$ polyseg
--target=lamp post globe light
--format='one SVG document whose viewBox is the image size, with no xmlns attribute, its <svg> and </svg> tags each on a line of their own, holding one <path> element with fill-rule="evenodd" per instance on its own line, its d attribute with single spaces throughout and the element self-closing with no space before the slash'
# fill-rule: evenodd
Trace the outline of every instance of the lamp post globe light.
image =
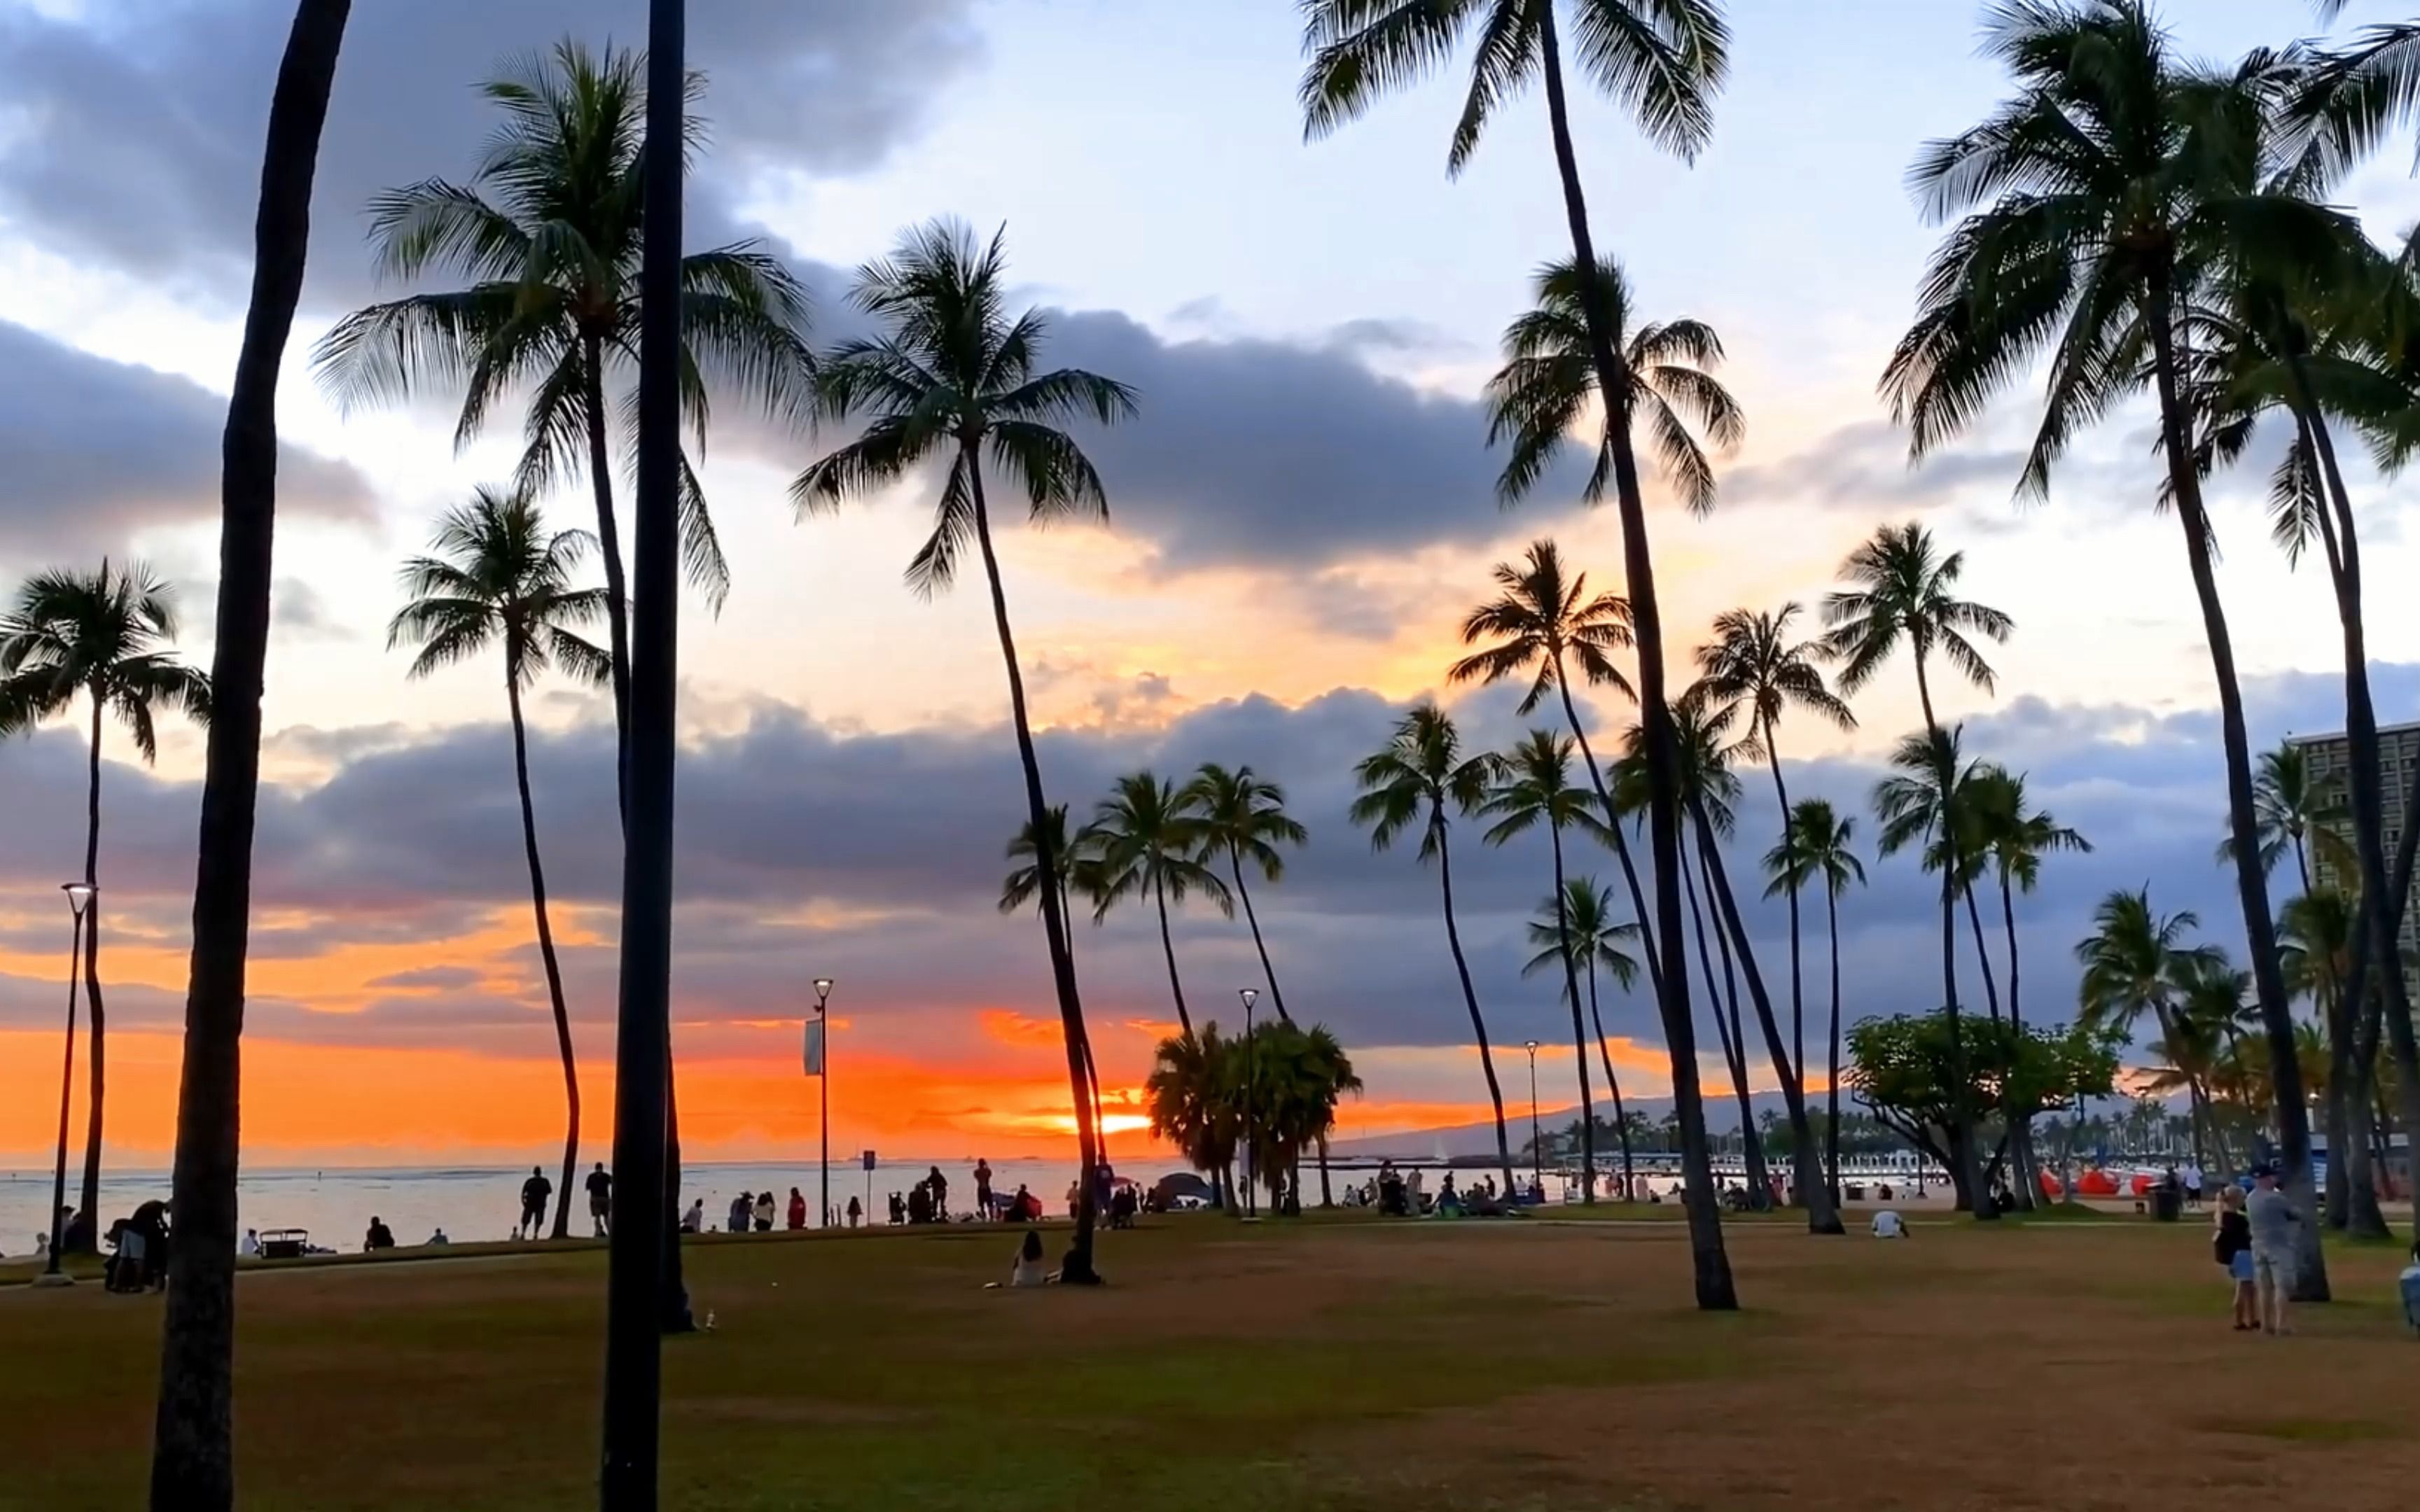
<svg viewBox="0 0 2420 1512">
<path fill-rule="evenodd" d="M 1536 1062 L 1540 1042 L 1534 1039 L 1525 1041 L 1524 1047 L 1528 1056 L 1532 1129 L 1533 1185 L 1543 1196 L 1542 1148 L 1539 1122 Z"/>
<path fill-rule="evenodd" d="M 812 983 L 816 995 L 815 1011 L 818 1029 L 819 1071 L 819 1164 L 821 1217 L 819 1227 L 831 1227 L 833 1211 L 830 1194 L 830 1158 L 829 1097 L 831 1054 L 827 1012 L 829 997 L 836 983 L 831 977 L 817 977 Z"/>
<path fill-rule="evenodd" d="M 1248 987 L 1237 991 L 1245 1011 L 1246 1026 L 1247 1076 L 1242 1133 L 1244 1147 L 1246 1219 L 1257 1218 L 1256 1176 L 1253 1167 L 1252 1108 L 1256 1081 L 1256 1050 L 1252 1039 L 1252 1012 L 1259 995 L 1258 989 Z"/>
<path fill-rule="evenodd" d="M 71 911 L 71 933 L 68 964 L 68 999 L 53 1197 L 51 1207 L 46 1266 L 36 1284 L 46 1286 L 72 1285 L 72 1279 L 60 1269 L 67 1235 L 65 1185 L 68 1150 L 79 980 L 77 966 L 85 915 L 98 890 L 89 883 L 78 881 L 61 885 Z"/>
</svg>

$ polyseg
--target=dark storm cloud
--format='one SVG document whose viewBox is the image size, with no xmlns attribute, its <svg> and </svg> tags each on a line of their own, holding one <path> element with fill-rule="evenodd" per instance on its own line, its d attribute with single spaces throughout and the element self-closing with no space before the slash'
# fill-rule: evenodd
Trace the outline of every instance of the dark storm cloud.
<svg viewBox="0 0 2420 1512">
<path fill-rule="evenodd" d="M 116 0 L 71 23 L 14 8 L 0 18 L 0 78 L 11 101 L 13 131 L 0 157 L 0 207 L 56 250 L 102 259 L 143 276 L 172 276 L 229 300 L 241 293 L 269 97 L 292 8 L 278 0 Z M 871 166 L 915 129 L 936 85 L 970 66 L 979 51 L 965 0 L 704 0 L 690 8 L 690 62 L 710 78 L 706 110 L 718 145 L 701 167 L 704 199 L 731 199 L 758 170 L 847 173 Z M 591 43 L 643 44 L 646 11 L 640 0 L 368 0 L 355 7 L 328 122 L 315 200 L 314 297 L 331 302 L 360 298 L 368 268 L 355 237 L 363 206 L 375 191 L 433 176 L 464 177 L 493 117 L 470 89 L 504 56 L 549 47 L 567 34 Z"/>
<path fill-rule="evenodd" d="M 50 556 L 81 556 L 123 549 L 129 536 L 141 530 L 215 517 L 218 508 L 219 450 L 226 401 L 185 378 L 94 356 L 14 324 L 0 323 L 0 553 L 19 563 Z M 280 462 L 281 504 L 294 512 L 365 520 L 372 505 L 367 482 L 350 466 L 287 445 Z"/>
<path fill-rule="evenodd" d="M 1001 844 L 1023 818 L 1014 744 L 999 730 L 846 735 L 769 704 L 744 730 L 687 747 L 680 769 L 678 981 L 685 1042 L 738 1042 L 743 1022 L 796 1018 L 804 980 L 827 973 L 849 982 L 849 1003 L 938 1051 L 963 1042 L 973 1008 L 1047 1013 L 1047 972 L 1032 916 L 997 914 Z M 1362 1044 L 1451 1044 L 1467 1039 L 1467 1022 L 1438 927 L 1435 878 L 1405 847 L 1376 856 L 1349 818 L 1352 764 L 1383 741 L 1401 706 L 1362 690 L 1340 690 L 1295 708 L 1255 698 L 1198 708 L 1161 730 L 1052 731 L 1040 743 L 1048 790 L 1083 814 L 1116 774 L 1144 765 L 1178 778 L 1204 760 L 1249 764 L 1282 783 L 1312 838 L 1276 885 L 1253 879 L 1253 895 L 1289 1007 Z M 265 910 L 305 910 L 314 921 L 256 937 L 264 953 L 313 954 L 349 939 L 442 937 L 525 898 L 505 733 L 476 726 L 361 751 L 320 786 L 263 792 L 258 892 Z M 2159 907 L 2197 911 L 2204 936 L 2242 952 L 2230 880 L 2211 860 L 2225 818 L 2215 725 L 2207 714 L 2020 702 L 1965 724 L 1967 749 L 2026 772 L 2033 799 L 2094 840 L 2094 855 L 2052 858 L 2038 894 L 2019 900 L 2027 1012 L 2055 1019 L 2073 1002 L 2072 948 L 2101 895 L 2149 882 Z M 1846 1016 L 1919 1010 L 1938 1001 L 1936 893 L 1908 857 L 1874 857 L 1868 796 L 1882 769 L 1866 759 L 1792 764 L 1792 795 L 1826 795 L 1855 818 L 1870 883 L 1841 900 Z M 1493 849 L 1466 821 L 1453 830 L 1457 895 L 1471 967 L 1499 1041 L 1569 1032 L 1550 980 L 1522 977 L 1526 920 L 1548 892 L 1548 854 L 1542 835 Z M 567 917 L 609 932 L 618 882 L 608 735 L 583 729 L 536 738 L 532 754 L 551 883 Z M 372 991 L 403 994 L 365 1017 L 296 1019 L 294 1032 L 356 1040 L 430 1032 L 418 1007 L 463 998 L 444 1027 L 540 1055 L 549 1041 L 527 1032 L 544 995 L 534 958 L 521 949 L 479 973 L 442 966 L 385 978 Z M 102 864 L 122 917 L 146 904 L 155 927 L 173 918 L 191 873 L 194 789 L 113 765 Z M 80 841 L 80 747 L 56 731 L 0 748 L 0 776 L 24 820 L 4 860 L 20 899 L 33 899 Z M 1127 908 L 1076 939 L 1088 1005 L 1103 1024 L 1173 1017 L 1149 914 Z M 1766 774 L 1746 770 L 1737 834 L 1725 852 L 1777 1006 L 1788 1003 L 1785 913 L 1762 893 L 1756 865 L 1779 826 Z M 1259 979 L 1245 928 L 1195 902 L 1173 919 L 1179 960 L 1196 1017 L 1233 1019 L 1235 989 Z M 2257 680 L 2246 687 L 2257 742 L 2331 728 L 2339 695 L 2332 677 L 2300 674 Z M 568 943 L 563 959 L 574 1018 L 598 1026 L 610 1015 L 615 962 L 610 946 Z M 1461 706 L 1473 740 L 1500 745 L 1520 728 L 1499 688 Z M 1660 1040 L 1650 1004 L 1606 984 L 1608 1032 Z M 2420 705 L 2420 667 L 2381 667 L 2379 701 L 2391 717 Z M 1808 1011 L 1823 1011 L 1821 906 L 1809 906 Z M 1567 864 L 1621 891 L 1614 857 L 1575 840 Z M 2006 974 L 1994 897 L 1984 901 L 1995 973 Z M 1982 1001 L 1962 916 L 1962 992 Z"/>
</svg>

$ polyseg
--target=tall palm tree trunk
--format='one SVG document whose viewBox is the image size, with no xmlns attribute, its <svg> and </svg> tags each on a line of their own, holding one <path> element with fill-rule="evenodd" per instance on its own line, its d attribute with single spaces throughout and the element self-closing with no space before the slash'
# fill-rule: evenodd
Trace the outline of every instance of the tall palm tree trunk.
<svg viewBox="0 0 2420 1512">
<path fill-rule="evenodd" d="M 1799 889 L 1794 868 L 1787 873 L 1787 897 L 1791 969 L 1792 1057 L 1793 1067 L 1803 1073 L 1806 1063 L 1804 1030 L 1801 921 Z M 1764 721 L 1763 739 L 1783 823 L 1782 841 L 1787 855 L 1794 837 L 1794 821 L 1782 772 L 1774 725 L 1769 717 Z"/>
<path fill-rule="evenodd" d="M 258 779 L 261 692 L 271 613 L 277 454 L 275 398 L 278 376 L 303 280 L 317 155 L 350 0 L 299 0 L 270 110 L 256 228 L 256 270 L 223 443 L 222 526 L 212 672 L 213 714 L 209 725 L 197 854 L 191 967 L 172 1193 L 178 1242 L 171 1247 L 148 1493 L 152 1512 L 231 1512 L 235 1500 L 231 1433 L 240 1050 L 250 903 L 251 857 Z"/>
<path fill-rule="evenodd" d="M 1708 940 L 1696 876 L 1684 872 L 1687 898 L 1710 1011 L 1737 1103 L 1742 1135 L 1743 1172 L 1752 1207 L 1766 1207 L 1770 1190 L 1764 1184 L 1761 1151 L 1755 1148 L 1755 1130 L 1751 1102 L 1747 1088 L 1744 1055 L 1726 1021 L 1714 958 Z M 1722 946 L 1728 971 L 1728 944 Z"/>
<path fill-rule="evenodd" d="M 1837 1209 L 1840 1199 L 1840 979 L 1837 903 L 1837 892 L 1827 881 L 1825 887 L 1829 942 L 1830 1006 L 1828 1043 L 1826 1154 L 1827 1187 Z"/>
<path fill-rule="evenodd" d="M 1719 918 L 1731 938 L 1771 1060 L 1779 1080 L 1792 1136 L 1792 1161 L 1795 1201 L 1807 1209 L 1809 1233 L 1830 1235 L 1845 1232 L 1823 1177 L 1812 1128 L 1807 1117 L 1799 1066 L 1790 1057 L 1718 849 L 1714 846 L 1701 800 L 1692 800 Z"/>
<path fill-rule="evenodd" d="M 1991 963 L 1989 959 L 1985 934 L 1971 880 L 1962 884 L 1960 889 L 1963 896 L 1978 959 L 1978 970 L 1986 994 L 1988 1013 L 1993 1022 L 1997 1023 L 2001 1017 L 1999 997 Z"/>
<path fill-rule="evenodd" d="M 1591 783 L 1606 816 L 1606 825 L 1632 903 L 1652 987 L 1661 1001 L 1662 965 L 1654 936 L 1649 926 L 1651 915 L 1627 839 L 1622 818 L 1605 782 L 1572 697 L 1559 653 L 1555 663 L 1559 695 Z"/>
<path fill-rule="evenodd" d="M 1239 849 L 1230 846 L 1231 873 L 1238 895 L 1244 904 L 1248 923 L 1271 996 L 1273 1005 L 1282 1021 L 1289 1024 L 1293 1022 L 1283 1003 L 1282 995 L 1271 964 L 1243 876 Z"/>
<path fill-rule="evenodd" d="M 2020 964 L 2012 894 L 2005 868 L 1997 872 L 2002 907 L 2008 966 L 2008 1010 L 2011 1028 L 2023 1033 L 2020 995 Z M 2020 1208 L 2028 1211 L 2040 1205 L 2043 1196 L 2041 1171 L 2032 1132 L 2031 1118 L 2020 1119 L 2011 1132 L 2013 1149 L 2023 1180 L 2019 1199 Z"/>
<path fill-rule="evenodd" d="M 536 933 L 549 989 L 564 1076 L 566 1101 L 566 1134 L 551 1236 L 558 1241 L 567 1237 L 571 1198 L 577 1165 L 581 1115 L 581 1096 L 567 1010 L 551 924 L 545 879 L 537 838 L 527 758 L 524 719 L 518 682 L 507 674 L 507 695 L 514 744 L 515 768 Z M 507 667 L 518 665 L 518 657 L 508 649 Z"/>
<path fill-rule="evenodd" d="M 2420 1148 L 2420 1045 L 2415 1045 L 2412 1008 L 2398 945 L 2404 898 L 2389 893 L 2390 873 L 2383 849 L 2382 793 L 2375 711 L 2368 677 L 2357 535 L 2329 426 L 2316 405 L 2307 405 L 2307 379 L 2299 355 L 2288 364 L 2307 408 L 2306 422 L 2338 523 L 2335 592 L 2344 649 L 2350 792 L 2360 875 L 2361 905 L 2369 921 L 2372 957 L 2383 993 L 2387 1039 L 2396 1059 L 2402 1120 Z M 2420 1216 L 2415 1216 L 2415 1235 L 2420 1235 Z M 2332 1171 L 2341 1157 L 2331 1158 Z"/>
<path fill-rule="evenodd" d="M 2256 992 L 2270 1043 L 2273 1081 L 2288 1197 L 2304 1213 L 2313 1211 L 2309 1129 L 2292 1017 L 2283 980 L 2258 843 L 2251 762 L 2242 702 L 2228 626 L 2214 578 L 2209 525 L 2198 477 L 2187 442 L 2169 284 L 2164 271 L 2152 274 L 2149 299 L 2163 449 L 2218 691 L 2238 887 Z M 2327 1301 L 2331 1292 L 2317 1223 L 2300 1224 L 2294 1301 Z"/>
<path fill-rule="evenodd" d="M 617 802 L 627 809 L 627 773 L 629 729 L 630 677 L 628 586 L 613 494 L 608 417 L 602 385 L 602 337 L 590 332 L 582 337 L 582 384 L 592 486 L 608 602 L 609 659 L 617 729 Z"/>
<path fill-rule="evenodd" d="M 1681 883 L 1683 866 L 1678 752 L 1668 698 L 1664 640 L 1642 492 L 1629 432 L 1619 424 L 1606 427 L 1615 461 L 1617 506 L 1621 528 L 1626 586 L 1637 654 L 1655 894 L 1653 928 L 1642 914 L 1642 939 L 1652 962 L 1656 941 L 1679 940 L 1683 927 Z M 1657 996 L 1671 1062 L 1697 1304 L 1701 1310 L 1734 1310 L 1739 1304 L 1715 1202 L 1684 971 L 1659 973 Z M 1540 50 L 1554 151 L 1576 265 L 1586 274 L 1598 266 L 1570 124 L 1554 7 L 1541 8 Z M 1601 393 L 1610 413 L 1627 386 L 1596 278 L 1582 276 L 1579 290 Z"/>
<path fill-rule="evenodd" d="M 1155 875 L 1154 887 L 1158 922 L 1173 1000 L 1179 1018 L 1182 1034 L 1187 1041 L 1192 1041 L 1194 1033 L 1184 995 L 1173 952 L 1163 881 Z"/>
<path fill-rule="evenodd" d="M 1594 1128 L 1587 1043 L 1588 1033 L 1583 1015 L 1568 916 L 1568 902 L 1559 825 L 1550 814 L 1547 822 L 1553 856 L 1559 951 L 1561 955 L 1571 1012 L 1580 1099 L 1582 1203 L 1590 1206 L 1595 1202 Z"/>
<path fill-rule="evenodd" d="M 1596 960 L 1591 949 L 1587 978 L 1590 1023 L 1599 1051 L 1606 1084 L 1616 1112 L 1615 1126 L 1621 1149 L 1622 1179 L 1620 1200 L 1626 1202 L 1632 1200 L 1636 1191 L 1634 1159 L 1625 1106 L 1602 1020 L 1598 995 Z"/>
<path fill-rule="evenodd" d="M 1967 1070 L 1968 1063 L 1957 993 L 1954 867 L 1945 865 L 1942 872 L 1941 908 L 1944 1003 L 1952 1065 L 1952 1154 L 1959 1165 L 1954 1185 L 1964 1189 L 1972 1214 L 1979 1221 L 1994 1221 L 1998 1215 L 1984 1185 Z M 1913 658 L 1929 743 L 1938 751 L 1943 736 L 1930 696 L 1925 656 L 1920 653 Z M 1948 838 L 1954 831 L 1954 818 L 1950 810 L 1957 782 L 1954 769 L 1939 773 L 1945 859 L 1948 859 Z"/>
<path fill-rule="evenodd" d="M 1448 939 L 1479 1049 L 1492 1107 L 1500 1167 L 1508 1196 L 1514 1189 L 1504 1105 L 1497 1074 L 1493 1063 L 1491 1042 L 1475 991 L 1459 934 L 1453 897 L 1449 843 L 1440 816 L 1432 816 L 1436 838 L 1442 897 Z"/>
<path fill-rule="evenodd" d="M 1039 900 L 1044 913 L 1047 946 L 1062 1020 L 1078 1143 L 1080 1183 L 1075 1241 L 1063 1267 L 1063 1280 L 1075 1283 L 1098 1282 L 1093 1260 L 1099 1153 L 1097 1118 L 1091 1095 L 1089 1042 L 1058 885 L 1059 869 L 1063 863 L 1051 843 L 1047 802 L 1030 723 L 1024 685 L 1007 607 L 1003 581 L 989 526 L 986 497 L 976 446 L 970 440 L 963 445 L 963 458 L 970 480 L 975 525 L 1010 689 L 1012 711 L 1034 840 Z"/>
<path fill-rule="evenodd" d="M 105 1016 L 98 964 L 98 944 L 101 906 L 97 884 L 97 863 L 101 821 L 101 763 L 104 702 L 98 687 L 93 689 L 93 712 L 88 761 L 87 837 L 83 881 L 93 889 L 85 912 L 83 970 L 90 1032 L 88 1049 L 89 1099 L 80 1199 L 81 1226 L 75 1249 L 88 1253 L 97 1249 L 101 1229 L 99 1196 L 105 1093 Z"/>
</svg>

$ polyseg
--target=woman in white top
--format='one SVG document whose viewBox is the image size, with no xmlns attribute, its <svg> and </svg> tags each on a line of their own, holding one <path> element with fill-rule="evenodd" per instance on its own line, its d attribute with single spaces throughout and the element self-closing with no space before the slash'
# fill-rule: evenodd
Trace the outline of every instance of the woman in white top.
<svg viewBox="0 0 2420 1512">
<path fill-rule="evenodd" d="M 1040 1287 L 1048 1283 L 1043 1242 L 1037 1230 L 1029 1229 L 1025 1235 L 1014 1265 L 1010 1284 L 1013 1288 Z"/>
</svg>

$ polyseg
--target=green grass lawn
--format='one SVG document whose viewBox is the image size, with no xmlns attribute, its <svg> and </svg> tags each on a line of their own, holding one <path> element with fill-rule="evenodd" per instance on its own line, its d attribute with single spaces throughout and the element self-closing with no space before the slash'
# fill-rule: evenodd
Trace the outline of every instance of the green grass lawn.
<svg viewBox="0 0 2420 1512">
<path fill-rule="evenodd" d="M 2309 1315 L 2307 1331 L 2256 1362 L 2311 1376 L 2284 1398 L 2267 1376 L 2226 1390 L 2265 1343 L 2228 1335 L 2198 1226 L 2056 1224 L 1984 1234 L 1944 1222 L 1900 1244 L 1810 1239 L 1782 1221 L 1732 1227 L 1745 1312 L 1709 1318 L 1689 1307 L 1685 1246 L 1674 1223 L 1234 1223 L 1201 1215 L 1104 1238 L 1102 1290 L 984 1291 L 1004 1271 L 1015 1234 L 973 1229 L 694 1242 L 687 1254 L 698 1306 L 716 1330 L 666 1343 L 665 1504 L 691 1508 L 934 1508 L 1368 1509 L 1947 1505 L 1986 1462 L 1877 1425 L 1976 1411 L 2019 1437 L 2119 1412 L 2149 1442 L 2261 1465 L 2229 1482 L 2255 1488 L 2341 1445 L 2409 1489 L 2420 1454 L 2405 1427 L 2420 1354 L 2376 1301 Z M 434 1261 L 246 1271 L 240 1281 L 240 1497 L 252 1508 L 553 1508 L 593 1504 L 601 1348 L 602 1252 L 545 1248 Z M 107 1506 L 140 1501 L 156 1364 L 159 1303 L 78 1288 L 0 1293 L 0 1506 Z M 1849 1446 L 1907 1496 L 1896 1501 L 1866 1473 L 1795 1482 L 1774 1466 L 1842 1464 Z M 2382 1296 L 2392 1255 L 2344 1254 L 2340 1288 Z M 2127 1505 L 2201 1505 L 2171 1476 L 2149 1479 Z M 2333 1505 L 2361 1506 L 2361 1483 L 2336 1480 Z"/>
</svg>

